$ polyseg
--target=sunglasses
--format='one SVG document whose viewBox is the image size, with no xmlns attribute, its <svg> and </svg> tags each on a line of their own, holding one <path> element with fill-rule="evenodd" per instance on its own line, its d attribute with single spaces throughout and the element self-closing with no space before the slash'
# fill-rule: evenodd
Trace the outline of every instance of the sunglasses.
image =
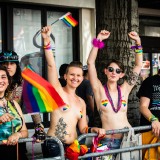
<svg viewBox="0 0 160 160">
<path fill-rule="evenodd" d="M 118 75 L 119 74 L 123 71 L 122 70 L 118 68 L 116 69 L 113 68 L 113 67 L 109 67 L 107 68 L 109 72 L 114 72 L 114 69 Z"/>
</svg>

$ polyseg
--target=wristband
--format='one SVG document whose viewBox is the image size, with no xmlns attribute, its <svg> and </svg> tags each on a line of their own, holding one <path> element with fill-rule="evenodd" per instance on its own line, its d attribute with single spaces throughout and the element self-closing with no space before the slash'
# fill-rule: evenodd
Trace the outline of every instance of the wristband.
<svg viewBox="0 0 160 160">
<path fill-rule="evenodd" d="M 149 117 L 149 121 L 152 123 L 154 121 L 159 121 L 157 117 L 156 118 L 153 114 Z"/>
<path fill-rule="evenodd" d="M 92 133 L 91 132 L 92 127 L 89 127 L 88 129 L 88 133 Z"/>
<path fill-rule="evenodd" d="M 131 46 L 131 49 L 135 49 L 140 50 L 141 49 L 142 50 L 143 49 L 141 45 L 137 45 L 135 46 Z"/>
<path fill-rule="evenodd" d="M 100 49 L 104 48 L 104 42 L 99 40 L 100 39 L 94 38 L 92 41 L 93 46 Z"/>
<path fill-rule="evenodd" d="M 51 50 L 51 46 L 50 41 L 48 44 L 43 46 L 43 48 L 47 50 Z"/>
<path fill-rule="evenodd" d="M 85 128 L 85 133 L 88 133 L 88 127 Z"/>
</svg>

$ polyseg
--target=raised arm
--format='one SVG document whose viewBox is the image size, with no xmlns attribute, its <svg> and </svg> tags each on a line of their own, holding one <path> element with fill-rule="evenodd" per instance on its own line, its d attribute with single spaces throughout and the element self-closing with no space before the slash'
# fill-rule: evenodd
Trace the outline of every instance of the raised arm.
<svg viewBox="0 0 160 160">
<path fill-rule="evenodd" d="M 135 46 L 132 46 L 132 50 L 133 48 L 135 52 L 135 65 L 133 69 L 129 74 L 129 77 L 127 81 L 127 90 L 129 89 L 131 90 L 133 88 L 137 81 L 142 67 L 143 55 L 143 50 L 141 44 L 141 40 L 139 36 L 136 32 L 133 31 L 128 34 L 131 39 L 135 41 Z"/>
<path fill-rule="evenodd" d="M 47 61 L 48 81 L 54 86 L 57 91 L 62 88 L 60 84 L 58 79 L 58 75 L 55 62 L 53 54 L 51 48 L 51 41 L 50 37 L 51 31 L 51 26 L 45 26 L 47 27 L 43 27 L 41 31 L 42 36 L 44 43 L 44 48 L 46 60 Z"/>
<path fill-rule="evenodd" d="M 103 30 L 98 34 L 97 39 L 94 39 L 95 44 L 94 42 L 93 47 L 90 53 L 87 61 L 88 67 L 89 80 L 90 80 L 92 88 L 94 91 L 94 93 L 97 89 L 98 91 L 100 81 L 99 80 L 97 76 L 97 74 L 95 66 L 95 62 L 97 55 L 99 47 L 100 49 L 101 47 L 101 46 L 97 44 L 102 44 L 102 41 L 106 39 L 110 36 L 110 32 L 105 30 Z"/>
</svg>

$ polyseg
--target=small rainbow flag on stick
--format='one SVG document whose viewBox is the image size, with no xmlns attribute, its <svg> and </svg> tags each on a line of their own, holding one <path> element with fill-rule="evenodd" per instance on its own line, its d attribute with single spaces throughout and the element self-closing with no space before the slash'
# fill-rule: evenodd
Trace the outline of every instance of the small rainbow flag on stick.
<svg viewBox="0 0 160 160">
<path fill-rule="evenodd" d="M 28 113 L 45 112 L 51 112 L 56 109 L 60 107 L 65 105 L 65 104 L 62 99 L 51 84 L 39 75 L 32 70 L 30 66 L 27 66 L 22 72 L 22 76 L 24 80 L 23 89 L 23 98 L 26 109 Z"/>
<path fill-rule="evenodd" d="M 78 22 L 72 17 L 70 12 L 67 12 L 67 13 L 52 23 L 51 25 L 55 24 L 57 21 L 61 20 L 69 27 L 74 27 L 78 25 Z"/>
</svg>

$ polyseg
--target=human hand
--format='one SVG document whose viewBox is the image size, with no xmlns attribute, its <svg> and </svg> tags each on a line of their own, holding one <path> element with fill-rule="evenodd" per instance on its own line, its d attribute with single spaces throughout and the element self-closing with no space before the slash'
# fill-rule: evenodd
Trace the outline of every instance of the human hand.
<svg viewBox="0 0 160 160">
<path fill-rule="evenodd" d="M 101 41 L 105 40 L 106 38 L 107 40 L 110 35 L 110 32 L 106 30 L 100 30 L 102 31 L 98 34 L 97 39 L 99 39 Z"/>
<path fill-rule="evenodd" d="M 93 127 L 92 130 L 92 132 L 98 133 L 98 138 L 103 138 L 106 134 L 106 130 L 102 128 Z"/>
<path fill-rule="evenodd" d="M 46 134 L 44 130 L 44 127 L 42 123 L 39 123 L 35 125 L 35 132 L 33 136 L 36 140 L 37 143 L 42 141 L 45 140 Z"/>
<path fill-rule="evenodd" d="M 51 31 L 51 26 L 46 26 L 42 28 L 41 33 L 43 38 L 45 39 L 50 37 Z"/>
<path fill-rule="evenodd" d="M 20 137 L 21 137 L 21 133 L 17 132 L 15 133 L 14 133 L 10 136 L 8 137 L 7 141 L 3 141 L 4 144 L 6 142 L 7 145 L 16 145 L 17 144 Z"/>
<path fill-rule="evenodd" d="M 132 31 L 128 33 L 129 37 L 135 41 L 137 43 L 135 44 L 141 45 L 141 40 L 138 34 L 136 33 L 138 32 Z"/>
<path fill-rule="evenodd" d="M 160 122 L 158 121 L 153 121 L 151 125 L 152 127 L 152 131 L 155 136 L 159 137 L 160 135 Z"/>
<path fill-rule="evenodd" d="M 12 115 L 8 113 L 4 113 L 1 117 L 0 115 L 0 123 L 3 123 L 8 122 L 14 119 L 14 115 L 13 117 Z"/>
</svg>

